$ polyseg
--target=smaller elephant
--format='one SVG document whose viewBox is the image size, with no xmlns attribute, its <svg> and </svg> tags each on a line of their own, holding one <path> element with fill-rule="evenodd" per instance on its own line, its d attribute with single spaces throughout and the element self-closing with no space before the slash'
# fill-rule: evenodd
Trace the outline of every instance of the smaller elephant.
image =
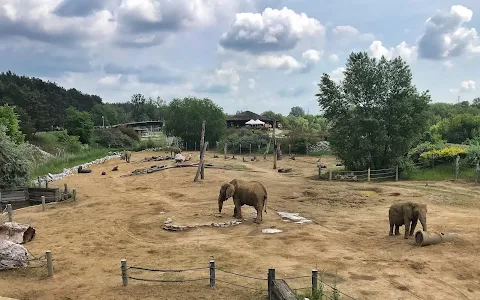
<svg viewBox="0 0 480 300">
<path fill-rule="evenodd" d="M 130 163 L 131 153 L 130 151 L 123 151 L 121 154 L 120 158 L 122 159 L 120 160 L 124 160 L 128 163 Z"/>
<path fill-rule="evenodd" d="M 267 214 L 266 206 L 267 196 L 267 192 L 264 186 L 259 181 L 246 181 L 234 179 L 233 180 L 222 185 L 219 193 L 218 202 L 219 213 L 221 213 L 224 201 L 225 201 L 232 197 L 235 205 L 234 214 L 233 216 L 238 219 L 243 219 L 241 211 L 241 206 L 246 205 L 252 206 L 257 210 L 257 215 L 255 219 L 255 223 L 259 224 L 262 220 L 262 208 Z"/>
<path fill-rule="evenodd" d="M 423 227 L 423 231 L 427 231 L 427 224 L 426 220 L 427 208 L 426 204 L 417 203 L 413 202 L 403 202 L 399 203 L 395 203 L 390 206 L 389 213 L 389 217 L 390 229 L 389 234 L 391 237 L 395 226 L 395 235 L 399 235 L 399 227 L 405 224 L 405 230 L 404 239 L 408 239 L 408 237 L 413 235 L 415 228 L 419 219 Z"/>
</svg>

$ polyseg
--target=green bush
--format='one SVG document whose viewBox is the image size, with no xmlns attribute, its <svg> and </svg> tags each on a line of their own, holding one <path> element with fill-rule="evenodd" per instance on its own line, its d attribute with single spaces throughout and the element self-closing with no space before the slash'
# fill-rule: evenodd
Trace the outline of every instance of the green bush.
<svg viewBox="0 0 480 300">
<path fill-rule="evenodd" d="M 469 140 L 468 139 L 467 154 L 467 161 L 471 164 L 475 164 L 480 161 L 480 137 L 476 137 L 476 138 Z"/>
<path fill-rule="evenodd" d="M 434 150 L 423 152 L 420 156 L 420 162 L 424 163 L 424 164 L 428 165 L 432 164 L 432 156 L 434 159 L 434 163 L 441 163 L 450 162 L 454 160 L 458 155 L 462 158 L 466 156 L 468 152 L 464 148 L 457 146 L 453 146 L 449 147 L 446 147 L 442 149 L 438 150 Z"/>
<path fill-rule="evenodd" d="M 17 144 L 11 137 L 7 136 L 7 130 L 6 126 L 0 125 L 0 189 L 6 189 L 29 186 L 29 177 L 30 171 L 33 166 L 34 158 L 31 149 L 29 149 L 28 145 L 23 143 Z"/>
<path fill-rule="evenodd" d="M 166 143 L 165 140 L 161 139 L 155 139 L 149 138 L 147 139 L 141 140 L 141 142 L 136 145 L 135 150 L 136 151 L 140 151 L 148 149 L 159 148 L 164 148 L 166 147 Z"/>
<path fill-rule="evenodd" d="M 243 128 L 241 129 L 229 129 L 226 134 L 222 139 L 219 144 L 219 151 L 223 151 L 225 143 L 227 143 L 229 153 L 239 153 L 240 151 L 239 147 L 241 144 L 243 149 L 252 145 L 252 151 L 258 150 L 258 144 L 262 148 L 270 142 L 270 137 L 268 132 Z M 273 144 L 272 144 L 270 149 L 273 149 Z"/>
<path fill-rule="evenodd" d="M 121 130 L 117 129 L 110 128 L 108 129 L 98 129 L 94 130 L 93 137 L 94 142 L 101 146 L 109 148 L 131 148 L 137 146 L 137 142 L 132 138 L 128 135 L 123 133 Z"/>
<path fill-rule="evenodd" d="M 75 152 L 82 151 L 82 145 L 77 136 L 69 136 L 66 130 L 62 131 L 57 131 L 41 133 L 35 134 L 31 140 L 31 144 L 35 145 L 45 151 L 52 154 L 56 154 L 68 152 Z"/>
<path fill-rule="evenodd" d="M 128 136 L 134 140 L 138 142 L 140 142 L 140 137 L 134 129 L 130 127 L 124 126 L 126 125 L 122 125 L 118 127 L 118 131 L 119 130 L 124 134 Z"/>
<path fill-rule="evenodd" d="M 420 161 L 420 157 L 422 153 L 435 150 L 440 150 L 444 148 L 446 146 L 444 142 L 434 143 L 428 142 L 424 142 L 419 144 L 415 147 L 408 151 L 407 158 L 411 160 L 415 163 L 421 162 Z"/>
</svg>

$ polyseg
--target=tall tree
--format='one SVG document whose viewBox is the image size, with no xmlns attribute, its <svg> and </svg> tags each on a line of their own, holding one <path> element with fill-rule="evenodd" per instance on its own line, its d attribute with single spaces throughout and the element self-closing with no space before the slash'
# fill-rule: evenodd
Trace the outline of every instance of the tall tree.
<svg viewBox="0 0 480 300">
<path fill-rule="evenodd" d="M 344 163 L 347 168 L 353 170 L 363 170 L 368 168 L 377 169 L 390 167 L 406 154 L 410 148 L 422 134 L 426 128 L 428 104 L 431 100 L 427 90 L 420 95 L 412 84 L 412 76 L 409 66 L 399 57 L 388 61 L 384 56 L 380 59 L 370 58 L 366 52 L 350 53 L 346 64 L 345 79 L 338 84 L 331 80 L 329 75 L 324 73 L 319 84 L 318 102 L 331 126 L 329 134 L 329 139 L 332 150 Z"/>
<path fill-rule="evenodd" d="M 85 144 L 89 143 L 91 137 L 93 132 L 94 126 L 93 122 L 88 112 L 82 112 L 73 107 L 69 107 L 67 110 L 67 120 L 65 126 L 69 135 L 78 136 L 80 141 Z"/>
<path fill-rule="evenodd" d="M 188 97 L 183 99 L 174 99 L 169 103 L 165 121 L 165 129 L 168 134 L 180 137 L 184 140 L 191 143 L 200 141 L 201 136 L 202 120 L 206 121 L 205 141 L 209 141 L 210 145 L 215 145 L 216 141 L 219 141 L 226 128 L 226 118 L 222 108 L 214 103 L 208 98 L 201 99 L 192 97 Z"/>
<path fill-rule="evenodd" d="M 290 112 L 289 115 L 291 116 L 298 117 L 302 117 L 306 114 L 305 113 L 304 109 L 298 106 L 294 106 L 296 107 L 292 107 Z"/>
<path fill-rule="evenodd" d="M 18 144 L 22 143 L 24 140 L 24 136 L 20 130 L 18 116 L 15 112 L 13 107 L 6 105 L 2 105 L 4 106 L 0 106 L 0 125 L 5 126 L 6 130 L 6 134 L 12 138 L 12 140 Z"/>
</svg>

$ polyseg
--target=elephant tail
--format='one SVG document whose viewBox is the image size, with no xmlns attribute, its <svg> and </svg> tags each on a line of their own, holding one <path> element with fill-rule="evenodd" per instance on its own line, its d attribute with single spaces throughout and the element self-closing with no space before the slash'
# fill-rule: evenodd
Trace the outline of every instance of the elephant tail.
<svg viewBox="0 0 480 300">
<path fill-rule="evenodd" d="M 264 212 L 267 213 L 267 209 L 266 211 L 267 206 L 266 201 L 267 203 L 267 196 L 265 196 L 264 199 Z"/>
</svg>

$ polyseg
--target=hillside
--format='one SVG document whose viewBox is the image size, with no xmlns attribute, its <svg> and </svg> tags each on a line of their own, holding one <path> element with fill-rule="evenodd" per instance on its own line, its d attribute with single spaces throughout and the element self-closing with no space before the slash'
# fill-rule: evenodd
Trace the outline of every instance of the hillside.
<svg viewBox="0 0 480 300">
<path fill-rule="evenodd" d="M 90 111 L 95 104 L 102 104 L 102 100 L 99 96 L 85 94 L 75 89 L 66 89 L 57 85 L 56 83 L 46 82 L 40 79 L 32 77 L 20 76 L 9 71 L 0 73 L 0 105 L 9 104 L 7 105 L 16 106 L 16 111 L 20 117 L 22 131 L 28 135 L 33 132 L 38 131 L 48 131 L 58 126 L 62 127 L 65 121 L 66 111 L 68 107 L 72 106 L 82 111 Z"/>
</svg>

